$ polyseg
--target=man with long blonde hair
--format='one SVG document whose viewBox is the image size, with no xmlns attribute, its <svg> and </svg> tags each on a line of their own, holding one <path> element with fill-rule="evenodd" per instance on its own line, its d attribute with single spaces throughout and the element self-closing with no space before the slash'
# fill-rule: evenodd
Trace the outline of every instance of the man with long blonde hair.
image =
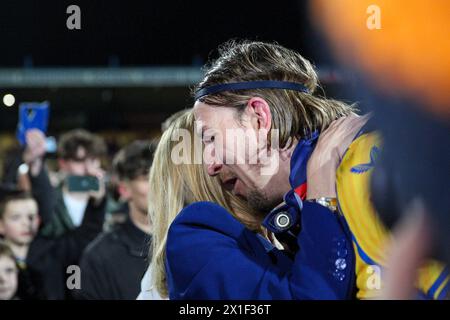
<svg viewBox="0 0 450 320">
<path fill-rule="evenodd" d="M 246 199 L 252 207 L 267 214 L 263 224 L 280 238 L 287 239 L 301 251 L 302 267 L 307 266 L 323 279 L 309 293 L 310 297 L 322 297 L 314 293 L 328 290 L 337 293 L 336 298 L 379 298 L 382 288 L 381 273 L 386 257 L 385 248 L 390 238 L 389 232 L 378 216 L 371 202 L 370 184 L 371 176 L 381 149 L 381 137 L 374 129 L 368 115 L 357 116 L 354 106 L 327 98 L 317 93 L 319 87 L 317 74 L 311 63 L 296 52 L 272 43 L 245 41 L 230 41 L 219 48 L 219 57 L 207 65 L 204 77 L 194 90 L 194 114 L 201 128 L 198 132 L 209 151 L 207 155 L 208 173 L 212 176 L 218 175 L 226 168 L 232 172 L 223 183 L 231 184 L 234 193 Z M 417 288 L 428 298 L 437 298 L 449 281 L 444 266 L 436 262 L 430 262 L 419 277 Z M 245 143 L 235 145 L 232 132 L 251 132 L 244 136 Z M 323 232 L 325 227 L 336 234 L 332 237 Z M 280 208 L 272 209 L 283 200 L 286 204 Z M 303 277 L 309 277 L 308 271 L 304 270 Z"/>
<path fill-rule="evenodd" d="M 346 223 L 341 215 L 336 214 L 335 169 L 342 155 L 368 119 L 368 116 L 357 116 L 355 106 L 321 96 L 316 92 L 319 87 L 318 77 L 313 65 L 299 54 L 277 44 L 251 41 L 230 41 L 219 47 L 219 57 L 207 65 L 204 77 L 194 90 L 194 113 L 200 129 L 196 132 L 201 136 L 207 150 L 205 158 L 208 172 L 211 176 L 219 175 L 235 194 L 247 200 L 251 207 L 264 214 L 264 225 L 295 251 L 300 248 L 301 255 L 296 257 L 296 263 L 302 266 L 301 278 L 318 279 L 304 298 L 329 298 L 344 299 L 353 297 L 354 259 L 351 236 Z M 230 139 L 236 131 L 247 132 L 241 139 L 245 143 L 237 143 Z M 224 177 L 221 173 L 225 167 L 230 173 Z M 282 202 L 286 203 L 273 211 Z"/>
</svg>

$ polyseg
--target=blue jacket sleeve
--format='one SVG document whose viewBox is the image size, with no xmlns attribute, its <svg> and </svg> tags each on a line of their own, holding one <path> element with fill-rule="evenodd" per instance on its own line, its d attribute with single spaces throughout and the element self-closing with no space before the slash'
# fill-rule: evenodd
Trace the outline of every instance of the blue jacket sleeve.
<svg viewBox="0 0 450 320">
<path fill-rule="evenodd" d="M 327 270 L 316 269 L 330 266 L 330 254 L 314 244 L 314 251 L 303 247 L 296 256 L 294 263 L 286 263 L 281 252 L 270 254 L 264 247 L 256 234 L 247 229 L 235 219 L 223 208 L 213 203 L 199 202 L 186 207 L 179 215 L 170 228 L 168 236 L 166 267 L 170 298 L 175 299 L 341 299 L 347 297 L 339 289 L 335 288 L 336 284 Z M 308 243 L 316 240 L 305 233 L 302 242 Z"/>
</svg>

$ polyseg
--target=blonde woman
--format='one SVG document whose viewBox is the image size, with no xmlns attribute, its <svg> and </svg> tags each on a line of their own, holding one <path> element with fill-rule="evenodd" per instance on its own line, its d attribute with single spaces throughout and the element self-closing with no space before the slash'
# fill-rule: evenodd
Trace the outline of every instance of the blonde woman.
<svg viewBox="0 0 450 320">
<path fill-rule="evenodd" d="M 187 112 L 174 121 L 163 135 L 158 146 L 150 173 L 151 199 L 149 206 L 149 212 L 153 225 L 152 262 L 150 275 L 152 286 L 162 298 L 179 299 L 288 299 L 341 298 L 331 289 L 323 290 L 326 285 L 322 275 L 312 270 L 310 265 L 298 253 L 292 261 L 283 251 L 276 248 L 266 238 L 261 228 L 261 217 L 240 200 L 223 189 L 217 179 L 208 176 L 203 165 L 197 164 L 174 164 L 171 158 L 174 147 L 180 143 L 174 138 L 177 134 L 177 130 L 186 129 L 193 134 L 194 120 L 192 112 Z M 306 229 L 304 241 L 313 240 L 317 237 L 333 236 L 329 227 L 324 225 L 324 234 L 320 233 L 312 237 Z M 308 277 L 303 277 L 304 270 L 308 271 Z M 193 141 L 181 141 L 191 145 Z M 322 291 L 317 292 L 318 284 Z"/>
</svg>

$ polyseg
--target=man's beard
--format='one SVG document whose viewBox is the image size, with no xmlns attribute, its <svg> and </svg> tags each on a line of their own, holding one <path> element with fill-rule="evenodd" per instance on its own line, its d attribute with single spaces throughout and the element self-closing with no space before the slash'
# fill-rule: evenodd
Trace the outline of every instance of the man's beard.
<svg viewBox="0 0 450 320">
<path fill-rule="evenodd" d="M 248 192 L 247 197 L 247 201 L 250 207 L 251 207 L 263 218 L 272 210 L 278 205 L 279 205 L 279 201 L 278 201 L 274 199 L 269 199 L 262 191 L 257 189 L 253 189 Z"/>
</svg>

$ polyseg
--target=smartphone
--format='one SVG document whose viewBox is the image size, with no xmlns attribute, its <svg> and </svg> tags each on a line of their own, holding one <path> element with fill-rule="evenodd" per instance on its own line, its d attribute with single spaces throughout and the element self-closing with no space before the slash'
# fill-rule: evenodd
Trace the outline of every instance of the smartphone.
<svg viewBox="0 0 450 320">
<path fill-rule="evenodd" d="M 41 103 L 35 102 L 29 102 L 21 103 L 19 107 L 19 117 L 17 128 L 17 138 L 22 146 L 26 145 L 26 140 L 25 136 L 27 130 L 32 129 L 38 129 L 45 134 L 47 131 L 49 115 L 49 102 L 46 101 Z"/>
<path fill-rule="evenodd" d="M 69 192 L 81 192 L 98 191 L 100 188 L 100 183 L 98 179 L 96 177 L 92 176 L 83 176 L 71 175 L 66 178 L 66 184 Z"/>
<path fill-rule="evenodd" d="M 46 138 L 46 152 L 49 153 L 56 153 L 57 151 L 57 143 L 55 137 L 51 136 L 50 136 Z"/>
</svg>

